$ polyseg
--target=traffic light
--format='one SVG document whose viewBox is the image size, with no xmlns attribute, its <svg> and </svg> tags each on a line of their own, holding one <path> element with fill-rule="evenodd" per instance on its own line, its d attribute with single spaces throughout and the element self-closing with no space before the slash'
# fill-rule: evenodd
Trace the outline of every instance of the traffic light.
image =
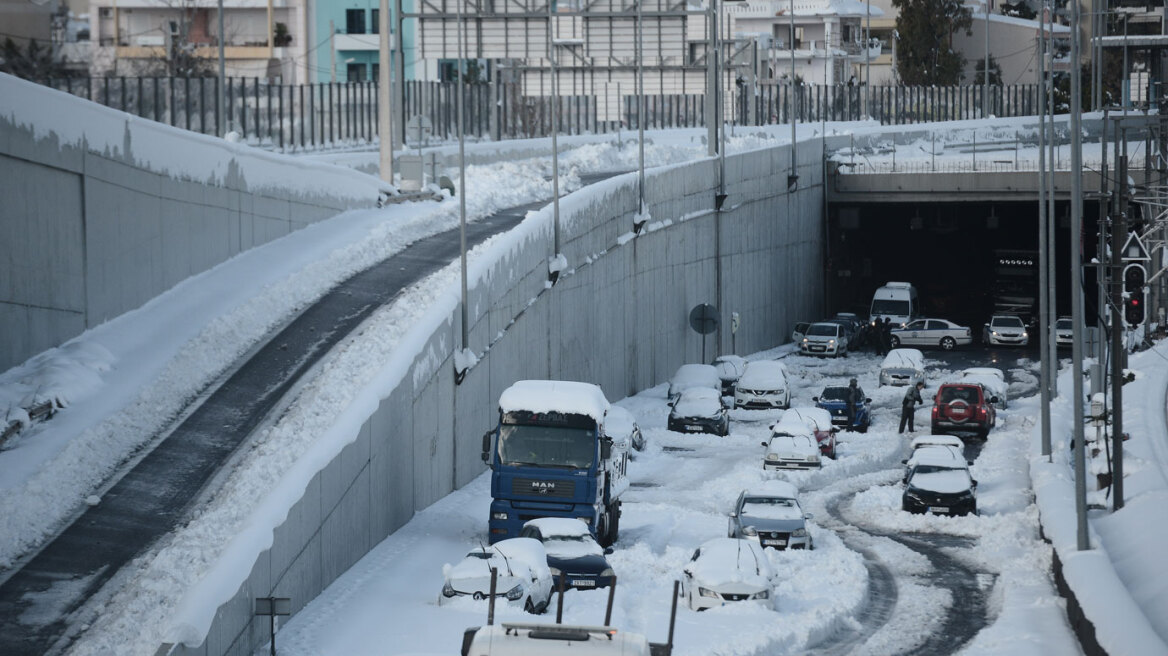
<svg viewBox="0 0 1168 656">
<path fill-rule="evenodd" d="M 1138 263 L 1133 263 L 1126 266 L 1123 273 L 1124 287 L 1124 321 L 1128 327 L 1140 326 L 1144 321 L 1145 316 L 1144 297 L 1144 287 L 1146 283 L 1146 271 L 1143 265 Z"/>
</svg>

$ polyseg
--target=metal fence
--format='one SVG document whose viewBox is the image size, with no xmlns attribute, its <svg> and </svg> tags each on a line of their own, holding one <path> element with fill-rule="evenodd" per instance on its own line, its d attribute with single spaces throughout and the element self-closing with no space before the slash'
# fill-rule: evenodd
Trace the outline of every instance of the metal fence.
<svg viewBox="0 0 1168 656">
<path fill-rule="evenodd" d="M 138 116 L 206 134 L 221 134 L 224 126 L 249 144 L 286 151 L 306 150 L 372 142 L 377 138 L 378 85 L 374 81 L 288 85 L 257 78 L 227 78 L 223 91 L 227 116 L 220 116 L 218 106 L 219 87 L 217 78 L 145 77 L 101 77 L 40 80 L 46 85 Z M 799 122 L 848 121 L 867 117 L 889 125 L 980 118 L 984 87 L 977 85 L 944 87 L 777 85 L 742 88 L 728 97 L 727 119 L 742 126 L 788 123 L 793 115 Z M 547 136 L 551 133 L 553 104 L 548 96 L 523 96 L 516 84 L 467 83 L 464 89 L 464 124 L 468 138 L 496 140 Z M 638 127 L 638 103 L 635 95 L 623 94 L 617 99 L 581 95 L 560 97 L 556 106 L 561 134 L 603 133 Z M 457 137 L 456 83 L 411 81 L 403 84 L 404 116 L 424 115 L 431 121 L 433 138 L 445 141 Z M 645 127 L 650 128 L 700 127 L 705 125 L 704 98 L 701 94 L 645 96 Z M 1033 115 L 1038 112 L 1036 85 L 990 86 L 989 112 L 999 117 Z"/>
</svg>

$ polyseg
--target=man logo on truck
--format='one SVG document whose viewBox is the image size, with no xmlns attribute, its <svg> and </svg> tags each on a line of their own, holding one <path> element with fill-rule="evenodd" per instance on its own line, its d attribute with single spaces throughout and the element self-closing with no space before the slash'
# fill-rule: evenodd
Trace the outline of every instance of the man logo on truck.
<svg viewBox="0 0 1168 656">
<path fill-rule="evenodd" d="M 550 491 L 554 491 L 556 487 L 555 482 L 541 481 L 531 481 L 531 488 L 541 494 L 546 494 Z"/>
</svg>

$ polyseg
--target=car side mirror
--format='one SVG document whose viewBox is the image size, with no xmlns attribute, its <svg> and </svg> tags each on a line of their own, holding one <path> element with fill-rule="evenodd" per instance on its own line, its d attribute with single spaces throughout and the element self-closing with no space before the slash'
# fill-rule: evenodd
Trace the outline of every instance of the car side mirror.
<svg viewBox="0 0 1168 656">
<path fill-rule="evenodd" d="M 606 437 L 601 442 L 600 453 L 601 451 L 601 459 L 604 460 L 611 458 L 613 445 L 612 440 Z"/>
<path fill-rule="evenodd" d="M 992 403 L 997 403 L 1000 401 L 999 400 L 997 396 L 992 396 L 989 402 Z"/>
<path fill-rule="evenodd" d="M 813 402 L 817 402 L 819 401 L 819 397 L 817 396 L 811 398 Z"/>
<path fill-rule="evenodd" d="M 865 403 L 871 403 L 872 401 L 872 399 L 870 398 L 865 398 Z"/>
<path fill-rule="evenodd" d="M 804 519 L 807 520 L 812 520 L 815 516 L 811 513 L 805 513 L 804 515 Z"/>
<path fill-rule="evenodd" d="M 489 462 L 490 458 L 490 452 L 492 431 L 488 430 L 482 437 L 482 452 L 481 457 L 484 462 Z"/>
<path fill-rule="evenodd" d="M 906 459 L 902 459 L 901 464 L 907 465 L 908 460 Z"/>
<path fill-rule="evenodd" d="M 769 446 L 768 442 L 764 441 L 760 443 L 762 444 L 761 445 L 765 447 Z"/>
<path fill-rule="evenodd" d="M 975 479 L 971 479 L 971 486 L 974 488 L 976 488 L 978 484 L 978 481 Z"/>
<path fill-rule="evenodd" d="M 739 514 L 735 511 L 731 511 L 729 514 L 729 517 L 734 518 L 736 518 L 738 515 Z"/>
<path fill-rule="evenodd" d="M 973 466 L 974 464 L 974 462 L 972 461 L 967 461 L 967 465 L 969 466 Z"/>
<path fill-rule="evenodd" d="M 611 555 L 615 551 L 613 547 L 610 546 L 605 548 L 604 549 L 603 553 L 606 555 Z"/>
<path fill-rule="evenodd" d="M 901 479 L 902 484 L 907 484 L 908 482 L 908 477 L 906 476 Z"/>
</svg>

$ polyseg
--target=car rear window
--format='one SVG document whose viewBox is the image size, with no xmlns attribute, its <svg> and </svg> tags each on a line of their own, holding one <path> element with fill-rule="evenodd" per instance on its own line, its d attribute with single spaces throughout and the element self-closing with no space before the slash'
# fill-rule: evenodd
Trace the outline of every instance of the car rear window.
<svg viewBox="0 0 1168 656">
<path fill-rule="evenodd" d="M 960 400 L 969 403 L 977 403 L 979 400 L 979 389 L 974 386 L 945 386 L 940 391 L 940 402 L 947 403 Z"/>
</svg>

